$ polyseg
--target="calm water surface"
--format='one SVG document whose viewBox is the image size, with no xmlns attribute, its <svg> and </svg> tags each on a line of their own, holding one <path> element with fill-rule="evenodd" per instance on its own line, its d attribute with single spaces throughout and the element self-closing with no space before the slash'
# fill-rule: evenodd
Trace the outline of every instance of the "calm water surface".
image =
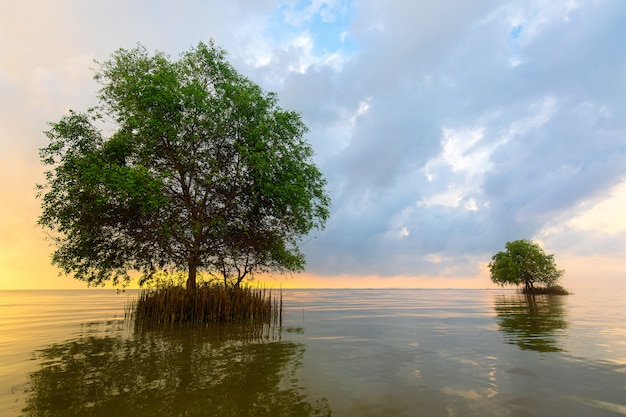
<svg viewBox="0 0 626 417">
<path fill-rule="evenodd" d="M 526 297 L 507 290 L 283 290 L 285 308 L 282 326 L 226 326 L 138 329 L 123 318 L 126 305 L 136 294 L 102 290 L 73 291 L 0 291 L 0 416 L 435 416 L 453 417 L 472 416 L 626 416 L 626 292 L 581 291 L 568 297 Z"/>
</svg>

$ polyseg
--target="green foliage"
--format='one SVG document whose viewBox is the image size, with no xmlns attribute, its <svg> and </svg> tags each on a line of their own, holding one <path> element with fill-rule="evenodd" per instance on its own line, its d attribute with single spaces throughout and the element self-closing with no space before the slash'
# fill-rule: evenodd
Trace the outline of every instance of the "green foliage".
<svg viewBox="0 0 626 417">
<path fill-rule="evenodd" d="M 51 144 L 40 150 L 41 162 L 50 167 L 44 185 L 39 186 L 43 210 L 39 223 L 50 231 L 57 247 L 52 259 L 63 271 L 95 286 L 112 279 L 116 283 L 129 282 L 129 271 L 139 271 L 147 281 L 158 271 L 188 271 L 188 287 L 195 286 L 197 273 L 205 272 L 237 286 L 245 278 L 259 272 L 303 271 L 305 260 L 298 247 L 301 238 L 315 228 L 322 228 L 330 212 L 324 177 L 312 161 L 313 151 L 303 137 L 307 130 L 298 113 L 279 108 L 276 97 L 236 72 L 226 60 L 224 51 L 213 45 L 200 43 L 175 61 L 158 52 L 151 56 L 141 45 L 131 50 L 120 49 L 101 65 L 95 77 L 103 85 L 98 96 L 100 105 L 83 113 L 71 111 L 46 132 Z"/>
<path fill-rule="evenodd" d="M 558 270 L 554 261 L 554 255 L 547 255 L 538 244 L 529 240 L 517 240 L 515 241 L 506 243 L 506 251 L 495 254 L 489 264 L 491 279 L 493 282 L 502 286 L 507 285 L 523 285 L 526 291 L 532 291 L 536 283 L 543 284 L 548 287 L 554 287 L 558 280 L 563 274 L 563 270 Z"/>
</svg>

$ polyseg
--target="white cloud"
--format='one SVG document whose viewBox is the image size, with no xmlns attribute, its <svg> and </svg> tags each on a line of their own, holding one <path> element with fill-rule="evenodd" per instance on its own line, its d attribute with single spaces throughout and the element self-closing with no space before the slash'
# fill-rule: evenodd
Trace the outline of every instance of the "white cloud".
<svg viewBox="0 0 626 417">
<path fill-rule="evenodd" d="M 442 131 L 441 148 L 441 153 L 427 162 L 421 170 L 429 181 L 436 181 L 439 176 L 443 176 L 447 185 L 445 189 L 424 197 L 420 203 L 426 206 L 439 205 L 449 207 L 461 207 L 467 210 L 476 211 L 482 206 L 487 207 L 489 202 L 485 200 L 481 202 L 482 186 L 485 176 L 493 167 L 492 156 L 496 150 L 516 138 L 523 137 L 533 131 L 542 127 L 552 118 L 556 107 L 556 100 L 552 97 L 547 97 L 530 106 L 528 115 L 512 122 L 501 132 L 490 133 L 494 138 L 485 138 L 487 126 L 497 125 L 499 117 L 502 117 L 502 111 L 487 115 L 480 118 L 475 127 L 464 127 L 458 128 L 444 127 Z"/>
<path fill-rule="evenodd" d="M 95 98 L 86 96 L 85 92 L 90 92 L 93 96 L 98 88 L 93 78 L 93 70 L 96 66 L 93 54 L 82 54 L 74 56 L 70 56 L 50 67 L 37 67 L 32 70 L 28 82 L 28 96 L 32 105 L 46 108 L 51 117 L 60 112 L 66 112 L 71 108 L 87 107 L 88 103 L 95 104 Z"/>
<path fill-rule="evenodd" d="M 490 152 L 486 149 L 478 146 L 479 142 L 484 138 L 484 128 L 464 129 L 456 129 L 444 127 L 441 140 L 442 150 L 441 154 L 427 162 L 423 170 L 426 176 L 430 179 L 437 177 L 436 171 L 441 168 L 449 167 L 454 174 L 470 177 L 474 177 L 483 173 L 488 169 Z"/>
<path fill-rule="evenodd" d="M 277 91 L 281 106 L 301 112 L 334 200 L 328 228 L 305 244 L 309 272 L 326 274 L 433 275 L 477 276 L 481 261 L 508 240 L 536 235 L 561 252 L 577 253 L 626 250 L 618 241 L 625 231 L 619 208 L 624 205 L 622 188 L 612 188 L 626 177 L 626 120 L 625 83 L 626 52 L 620 44 L 626 5 L 618 1 L 512 1 L 484 0 L 460 3 L 453 0 L 424 4 L 408 0 L 376 1 L 218 1 L 160 4 L 114 0 L 100 4 L 68 0 L 63 7 L 43 2 L 36 7 L 15 1 L 0 17 L 0 95 L 2 145 L 24 159 L 27 174 L 40 171 L 35 149 L 43 144 L 45 123 L 59 118 L 68 108 L 83 109 L 92 104 L 96 87 L 91 79 L 92 58 L 103 60 L 116 49 L 142 42 L 150 49 L 160 49 L 174 56 L 200 41 L 212 38 L 227 50 L 235 67 L 267 89 Z M 0 179 L 3 190 L 12 188 L 6 179 Z"/>
<path fill-rule="evenodd" d="M 284 11 L 284 16 L 285 22 L 291 25 L 299 27 L 308 23 L 317 16 L 324 22 L 334 22 L 338 13 L 337 7 L 340 7 L 342 2 L 331 0 L 312 0 L 309 5 L 303 8 L 299 8 L 292 6 L 288 8 Z"/>
<path fill-rule="evenodd" d="M 591 205 L 583 203 L 581 206 L 582 212 L 568 222 L 569 226 L 579 229 L 597 231 L 609 234 L 614 234 L 626 232 L 626 181 L 617 186 L 612 190 L 607 198 L 596 204 Z"/>
<path fill-rule="evenodd" d="M 359 101 L 358 106 L 358 108 L 354 111 L 352 115 L 349 116 L 350 124 L 354 127 L 356 124 L 358 118 L 364 116 L 368 111 L 370 107 L 370 106 L 369 102 L 372 101 L 368 98 L 369 99 Z"/>
<path fill-rule="evenodd" d="M 572 13 L 580 8 L 583 2 L 574 0 L 532 0 L 534 1 L 516 2 L 509 2 L 497 9 L 489 15 L 485 21 L 502 20 L 508 23 L 511 29 L 510 34 L 511 39 L 523 45 L 531 42 L 540 37 L 543 30 L 548 30 L 553 23 L 568 22 Z"/>
</svg>

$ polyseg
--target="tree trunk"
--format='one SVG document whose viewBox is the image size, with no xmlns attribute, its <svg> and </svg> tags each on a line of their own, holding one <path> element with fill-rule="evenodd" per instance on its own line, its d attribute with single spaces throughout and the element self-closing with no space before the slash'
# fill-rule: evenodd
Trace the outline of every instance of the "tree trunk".
<svg viewBox="0 0 626 417">
<path fill-rule="evenodd" d="M 525 292 L 528 293 L 532 293 L 534 289 L 533 282 L 532 280 L 526 280 L 525 283 Z"/>
<path fill-rule="evenodd" d="M 194 258 L 190 258 L 188 262 L 188 278 L 186 283 L 186 287 L 188 290 L 196 288 L 197 262 L 198 261 Z"/>
</svg>

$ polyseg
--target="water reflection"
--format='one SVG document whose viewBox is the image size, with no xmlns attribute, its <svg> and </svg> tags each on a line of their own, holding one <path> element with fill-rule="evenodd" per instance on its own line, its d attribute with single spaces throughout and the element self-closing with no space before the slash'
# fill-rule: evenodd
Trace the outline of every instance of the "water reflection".
<svg viewBox="0 0 626 417">
<path fill-rule="evenodd" d="M 264 328 L 253 328 L 230 325 L 208 328 L 189 328 L 138 330 L 127 334 L 116 332 L 105 336 L 84 335 L 77 339 L 49 346 L 35 353 L 35 359 L 41 362 L 39 369 L 30 375 L 30 381 L 25 388 L 26 404 L 23 416 L 207 416 L 318 416 L 331 415 L 326 399 L 312 401 L 293 375 L 301 365 L 305 348 L 302 344 L 282 341 Z"/>
<path fill-rule="evenodd" d="M 498 322 L 500 329 L 504 334 L 506 343 L 515 344 L 524 350 L 532 350 L 542 352 L 558 352 L 563 350 L 559 345 L 559 337 L 561 333 L 567 326 L 563 304 L 564 296 L 514 294 L 495 296 L 495 310 L 498 317 Z"/>
</svg>

